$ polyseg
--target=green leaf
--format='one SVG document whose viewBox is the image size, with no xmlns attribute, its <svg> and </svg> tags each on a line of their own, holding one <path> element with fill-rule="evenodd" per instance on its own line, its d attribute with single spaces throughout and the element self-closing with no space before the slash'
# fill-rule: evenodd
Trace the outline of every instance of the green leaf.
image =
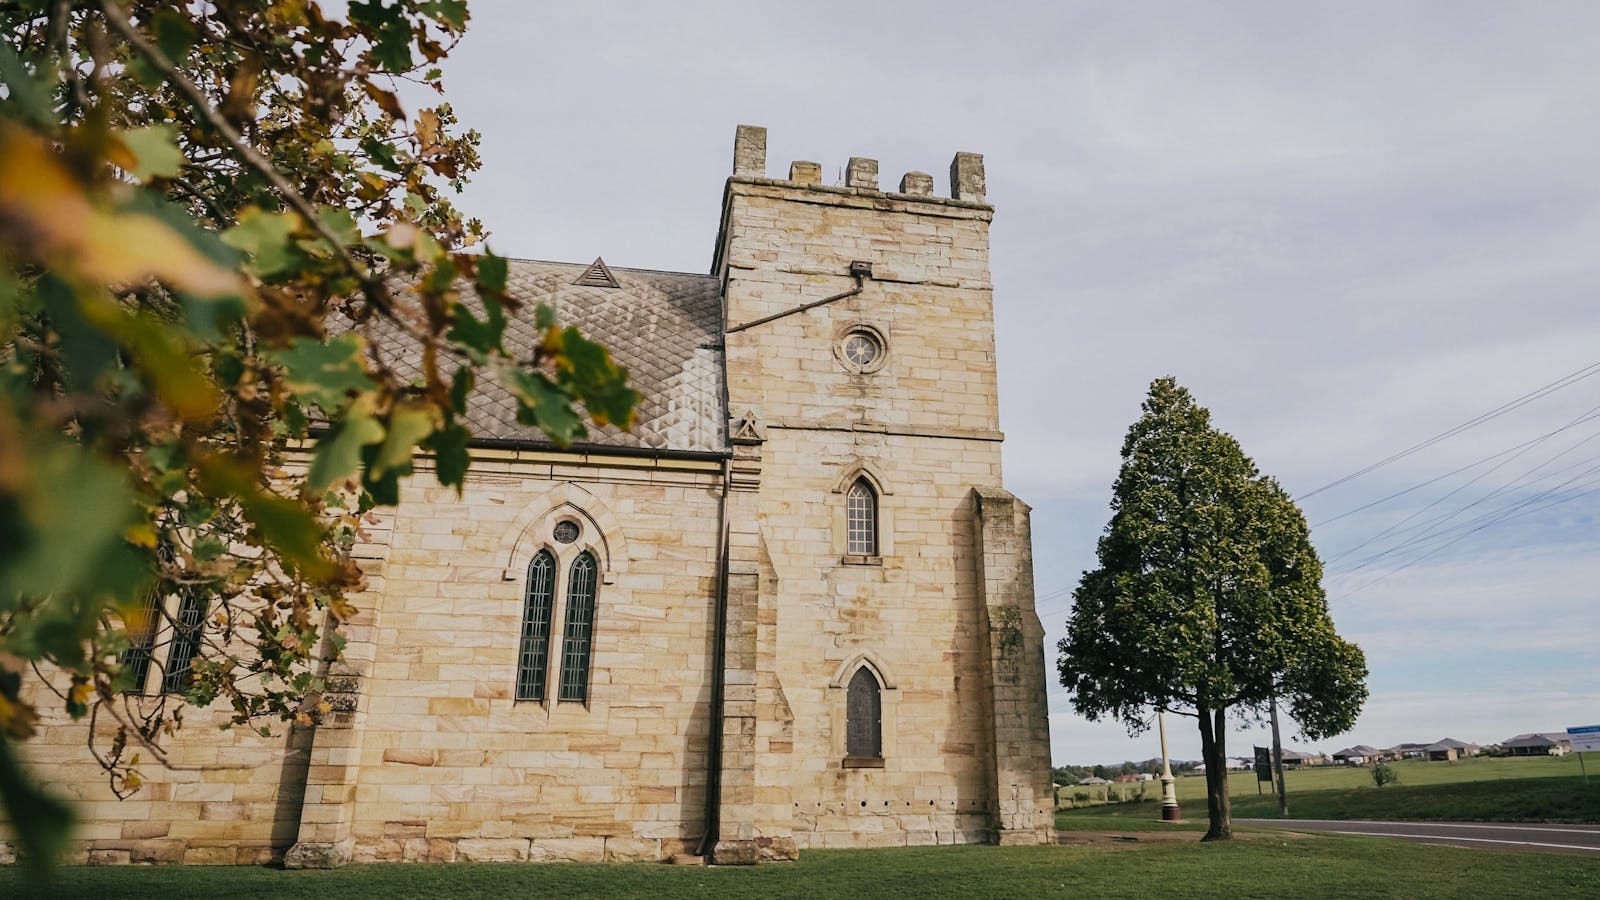
<svg viewBox="0 0 1600 900">
<path fill-rule="evenodd" d="M 485 299 L 484 304 L 487 318 L 479 321 L 465 303 L 458 302 L 454 307 L 454 323 L 446 337 L 465 351 L 475 364 L 484 365 L 492 351 L 500 348 L 507 322 L 504 312 L 499 303 L 492 299 Z"/>
<path fill-rule="evenodd" d="M 587 434 L 581 418 L 573 407 L 571 397 L 542 373 L 522 370 L 509 362 L 500 367 L 501 379 L 512 391 L 518 405 L 517 420 L 523 424 L 538 428 L 553 442 L 559 446 L 566 446 Z"/>
<path fill-rule="evenodd" d="M 244 491 L 239 498 L 241 506 L 262 540 L 274 549 L 284 561 L 310 578 L 322 578 L 332 570 L 331 563 L 321 555 L 322 526 L 304 506 L 291 500 L 263 491 Z"/>
<path fill-rule="evenodd" d="M 457 487 L 459 493 L 470 465 L 470 456 L 468 450 L 469 432 L 459 424 L 453 423 L 434 432 L 424 445 L 435 453 L 436 476 L 440 485 Z"/>
<path fill-rule="evenodd" d="M 411 472 L 413 449 L 434 431 L 437 423 L 437 412 L 433 407 L 421 404 L 400 404 L 391 411 L 382 445 L 369 461 L 368 468 L 374 477 L 380 477 L 392 471 L 403 475 Z"/>
<path fill-rule="evenodd" d="M 156 43 L 166 57 L 173 62 L 181 64 L 198 38 L 199 34 L 190 17 L 170 9 L 163 9 L 154 16 Z"/>
<path fill-rule="evenodd" d="M 562 350 L 568 365 L 564 370 L 577 395 L 597 424 L 614 424 L 626 430 L 631 428 L 640 394 L 628 386 L 626 369 L 614 363 L 605 347 L 583 337 L 575 327 L 568 327 L 563 334 Z"/>
<path fill-rule="evenodd" d="M 180 174 L 184 159 L 177 145 L 177 131 L 172 125 L 152 125 L 128 130 L 120 134 L 121 141 L 137 160 L 130 172 L 138 181 L 147 182 L 154 177 L 171 178 Z"/>
<path fill-rule="evenodd" d="M 430 15 L 449 24 L 454 29 L 459 31 L 465 28 L 469 17 L 468 6 L 466 0 L 432 0 L 423 6 L 424 11 Z"/>
<path fill-rule="evenodd" d="M 363 447 L 384 440 L 385 430 L 381 423 L 357 403 L 333 424 L 331 430 L 318 441 L 313 461 L 307 476 L 307 488 L 313 492 L 321 490 L 356 471 L 361 465 Z"/>
<path fill-rule="evenodd" d="M 293 245 L 292 236 L 300 221 L 299 215 L 291 212 L 268 213 L 253 205 L 241 211 L 236 224 L 222 234 L 223 243 L 249 254 L 254 272 L 265 280 L 297 268 L 305 258 Z"/>
<path fill-rule="evenodd" d="M 56 123 L 48 88 L 37 82 L 9 41 L 0 41 L 0 81 L 7 89 L 7 105 L 16 105 L 35 125 L 50 126 Z"/>
<path fill-rule="evenodd" d="M 467 402 L 476 380 L 475 372 L 471 367 L 463 365 L 458 368 L 453 377 L 450 393 L 450 397 L 453 409 L 456 414 L 465 415 L 467 408 Z"/>
<path fill-rule="evenodd" d="M 508 279 L 508 261 L 487 251 L 477 262 L 476 284 L 479 290 L 498 296 L 505 292 Z"/>
<path fill-rule="evenodd" d="M 311 338 L 299 337 L 292 339 L 290 349 L 267 354 L 271 359 L 285 368 L 285 382 L 296 395 L 307 402 L 314 403 L 331 415 L 341 408 L 350 394 L 370 389 L 373 384 L 362 363 L 363 342 L 358 335 L 345 335 L 323 344 Z"/>
<path fill-rule="evenodd" d="M 412 65 L 411 47 L 412 31 L 403 6 L 386 6 L 379 0 L 357 0 L 350 4 L 349 13 L 351 23 L 362 27 L 373 42 L 371 56 L 379 69 L 392 73 L 400 73 L 409 70 Z"/>
</svg>

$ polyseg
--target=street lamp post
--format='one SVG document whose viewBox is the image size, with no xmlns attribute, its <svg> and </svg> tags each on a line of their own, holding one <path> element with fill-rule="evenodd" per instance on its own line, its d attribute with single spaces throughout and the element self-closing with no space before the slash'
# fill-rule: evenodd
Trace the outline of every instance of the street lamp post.
<svg viewBox="0 0 1600 900">
<path fill-rule="evenodd" d="M 1158 727 L 1160 735 L 1162 764 L 1162 769 L 1160 778 L 1162 786 L 1162 820 L 1172 822 L 1180 821 L 1181 815 L 1175 792 L 1175 780 L 1171 773 L 1165 732 L 1164 713 L 1158 710 Z"/>
</svg>

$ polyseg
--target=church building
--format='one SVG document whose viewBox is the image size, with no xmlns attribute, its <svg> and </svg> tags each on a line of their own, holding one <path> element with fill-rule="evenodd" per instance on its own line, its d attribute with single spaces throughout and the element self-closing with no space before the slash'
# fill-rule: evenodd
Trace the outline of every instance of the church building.
<svg viewBox="0 0 1600 900">
<path fill-rule="evenodd" d="M 78 861 L 333 866 L 348 862 L 488 860 L 704 860 L 724 865 L 792 859 L 806 849 L 1051 841 L 1053 824 L 1043 633 L 1034 608 L 1029 509 L 1003 486 L 983 158 L 956 153 L 945 197 L 927 173 L 907 172 L 895 190 L 881 190 L 876 160 L 850 158 L 842 186 L 824 184 L 819 163 L 794 162 L 782 178 L 766 174 L 766 129 L 739 126 L 709 275 L 513 259 L 508 290 L 523 305 L 508 327 L 508 341 L 534 342 L 533 308 L 541 302 L 610 348 L 643 396 L 635 429 L 593 428 L 586 442 L 561 451 L 518 422 L 509 393 L 483 385 L 470 420 L 478 439 L 464 492 L 436 485 L 427 459 L 355 550 L 369 576 L 343 657 L 327 677 L 331 716 L 269 737 L 215 728 L 227 711 L 191 710 L 170 749 L 177 768 L 144 765 L 145 788 L 118 802 L 84 748 L 83 725 L 50 718 L 26 749 L 32 765 L 79 802 Z M 154 656 L 181 652 L 182 636 L 157 635 Z"/>
</svg>

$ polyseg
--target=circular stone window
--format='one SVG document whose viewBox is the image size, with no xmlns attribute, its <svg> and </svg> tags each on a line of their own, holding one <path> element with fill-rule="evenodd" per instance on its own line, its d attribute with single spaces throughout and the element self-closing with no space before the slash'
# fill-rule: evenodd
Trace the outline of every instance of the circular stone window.
<svg viewBox="0 0 1600 900">
<path fill-rule="evenodd" d="M 579 525 L 571 520 L 563 520 L 556 523 L 552 532 L 552 536 L 555 541 L 562 544 L 571 544 L 577 539 L 580 533 Z"/>
<path fill-rule="evenodd" d="M 848 371 L 862 374 L 871 373 L 881 369 L 887 358 L 886 346 L 882 335 L 875 329 L 865 326 L 856 325 L 846 329 L 839 337 L 835 344 L 835 354 Z"/>
</svg>

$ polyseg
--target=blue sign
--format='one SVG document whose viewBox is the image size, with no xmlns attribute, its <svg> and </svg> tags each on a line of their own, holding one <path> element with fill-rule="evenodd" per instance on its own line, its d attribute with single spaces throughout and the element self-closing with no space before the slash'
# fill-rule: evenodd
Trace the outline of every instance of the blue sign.
<svg viewBox="0 0 1600 900">
<path fill-rule="evenodd" d="M 1600 752 L 1600 725 L 1581 726 L 1569 727 L 1567 731 L 1572 751 L 1577 752 Z"/>
</svg>

